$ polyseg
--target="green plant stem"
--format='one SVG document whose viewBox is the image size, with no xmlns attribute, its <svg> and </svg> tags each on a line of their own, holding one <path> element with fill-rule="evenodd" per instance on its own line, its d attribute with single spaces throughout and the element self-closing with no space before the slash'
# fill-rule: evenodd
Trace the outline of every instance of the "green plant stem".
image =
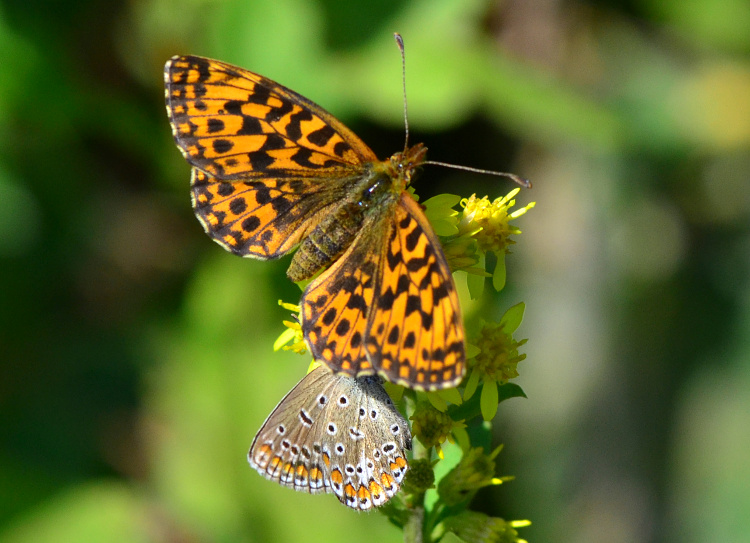
<svg viewBox="0 0 750 543">
<path fill-rule="evenodd" d="M 411 514 L 407 523 L 404 527 L 404 543 L 424 543 L 423 525 L 424 523 L 424 509 L 423 505 L 419 505 L 411 510 Z"/>
</svg>

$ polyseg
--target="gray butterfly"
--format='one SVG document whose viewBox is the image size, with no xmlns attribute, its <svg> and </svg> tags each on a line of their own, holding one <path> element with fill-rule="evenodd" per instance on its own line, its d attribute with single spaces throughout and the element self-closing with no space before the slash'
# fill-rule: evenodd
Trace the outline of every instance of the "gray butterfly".
<svg viewBox="0 0 750 543">
<path fill-rule="evenodd" d="M 334 493 L 343 504 L 358 510 L 365 510 L 382 505 L 398 491 L 408 468 L 404 449 L 411 449 L 411 434 L 407 423 L 383 388 L 379 377 L 352 378 L 342 374 L 334 375 L 322 365 L 306 375 L 281 401 L 266 420 L 257 434 L 248 453 L 249 464 L 266 478 L 301 492 L 316 493 Z"/>
</svg>

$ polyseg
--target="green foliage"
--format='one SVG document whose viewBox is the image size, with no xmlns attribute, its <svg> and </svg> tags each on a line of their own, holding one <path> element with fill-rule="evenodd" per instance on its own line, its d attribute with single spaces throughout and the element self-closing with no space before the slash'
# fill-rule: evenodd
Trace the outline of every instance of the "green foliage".
<svg viewBox="0 0 750 543">
<path fill-rule="evenodd" d="M 208 242 L 189 209 L 188 168 L 172 142 L 163 106 L 162 64 L 175 53 L 217 57 L 267 75 L 309 96 L 351 126 L 382 157 L 404 146 L 400 67 L 391 32 L 401 31 L 407 43 L 407 78 L 412 142 L 425 141 L 436 160 L 495 169 L 511 169 L 532 178 L 536 186 L 518 200 L 538 199 L 543 208 L 507 261 L 505 291 L 496 296 L 483 270 L 497 271 L 493 258 L 456 261 L 468 329 L 480 330 L 479 316 L 496 323 L 517 299 L 529 304 L 524 326 L 533 363 L 520 367 L 529 402 L 506 402 L 492 431 L 481 415 L 485 383 L 477 373 L 472 397 L 447 411 L 452 420 L 468 422 L 455 441 L 492 451 L 493 443 L 506 442 L 500 470 L 518 476 L 511 486 L 485 487 L 478 498 L 490 520 L 517 510 L 535 521 L 521 533 L 531 541 L 579 541 L 600 533 L 621 540 L 739 541 L 750 531 L 746 513 L 750 507 L 747 423 L 750 355 L 747 218 L 750 214 L 749 11 L 743 0 L 562 3 L 553 10 L 524 9 L 526 3 L 452 0 L 367 1 L 155 0 L 140 2 L 72 0 L 65 2 L 5 2 L 0 8 L 0 436 L 0 543 L 46 541 L 353 541 L 397 541 L 403 533 L 376 514 L 354 515 L 332 498 L 297 494 L 254 475 L 243 456 L 268 411 L 305 371 L 309 360 L 270 348 L 288 311 L 278 308 L 277 299 L 296 300 L 300 291 L 283 277 L 287 262 L 262 263 L 237 260 Z M 496 182 L 428 166 L 415 186 L 423 201 L 442 192 L 501 195 Z M 439 481 L 460 462 L 462 447 L 446 442 L 434 473 Z M 524 395 L 515 383 L 494 384 L 499 400 Z M 425 491 L 425 508 L 435 512 L 437 490 Z M 466 513 L 442 527 L 461 531 Z M 459 538 L 446 532 L 443 543 Z"/>
</svg>

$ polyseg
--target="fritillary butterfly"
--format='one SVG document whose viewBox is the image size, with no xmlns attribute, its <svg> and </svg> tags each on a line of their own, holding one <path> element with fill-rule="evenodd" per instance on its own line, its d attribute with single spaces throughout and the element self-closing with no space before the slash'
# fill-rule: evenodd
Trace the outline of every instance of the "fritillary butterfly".
<svg viewBox="0 0 750 543">
<path fill-rule="evenodd" d="M 324 109 L 299 94 L 260 75 L 222 62 L 194 56 L 175 56 L 165 66 L 166 105 L 175 141 L 192 168 L 191 190 L 194 212 L 210 237 L 234 254 L 265 260 L 281 257 L 298 247 L 286 274 L 294 282 L 313 278 L 301 297 L 302 329 L 314 357 L 335 372 L 353 376 L 379 374 L 389 381 L 425 391 L 457 386 L 465 372 L 464 330 L 455 284 L 438 239 L 419 205 L 406 189 L 417 169 L 425 160 L 426 148 L 420 143 L 381 161 L 355 134 Z"/>
</svg>

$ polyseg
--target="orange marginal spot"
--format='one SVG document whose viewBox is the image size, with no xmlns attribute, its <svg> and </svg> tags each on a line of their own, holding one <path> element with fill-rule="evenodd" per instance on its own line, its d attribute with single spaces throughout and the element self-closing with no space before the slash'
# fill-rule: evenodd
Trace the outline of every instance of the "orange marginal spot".
<svg viewBox="0 0 750 543">
<path fill-rule="evenodd" d="M 370 480 L 369 487 L 370 493 L 375 501 L 379 501 L 384 491 L 383 487 L 375 480 Z"/>
<path fill-rule="evenodd" d="M 300 477 L 304 477 L 307 478 L 308 476 L 308 471 L 304 464 L 299 464 L 296 468 L 296 475 Z"/>
<path fill-rule="evenodd" d="M 230 235 L 227 235 L 222 238 L 225 243 L 230 246 L 235 246 L 237 245 L 237 241 L 234 237 Z"/>
<path fill-rule="evenodd" d="M 323 451 L 322 456 L 323 460 L 326 466 L 326 467 L 330 467 L 330 457 L 328 453 L 324 452 Z"/>
<path fill-rule="evenodd" d="M 369 490 L 366 486 L 362 485 L 361 485 L 356 492 L 357 498 L 361 501 L 370 501 L 371 499 L 371 494 Z"/>
<path fill-rule="evenodd" d="M 271 467 L 271 471 L 274 472 L 276 471 L 278 467 L 282 462 L 282 458 L 279 456 L 274 456 L 270 461 L 268 465 Z"/>
<path fill-rule="evenodd" d="M 350 483 L 344 487 L 344 495 L 348 497 L 349 498 L 356 498 L 357 494 L 357 492 L 353 485 Z"/>
<path fill-rule="evenodd" d="M 385 490 L 389 492 L 395 492 L 398 488 L 396 481 L 394 477 L 387 473 L 383 473 L 381 476 L 381 482 Z"/>
</svg>

